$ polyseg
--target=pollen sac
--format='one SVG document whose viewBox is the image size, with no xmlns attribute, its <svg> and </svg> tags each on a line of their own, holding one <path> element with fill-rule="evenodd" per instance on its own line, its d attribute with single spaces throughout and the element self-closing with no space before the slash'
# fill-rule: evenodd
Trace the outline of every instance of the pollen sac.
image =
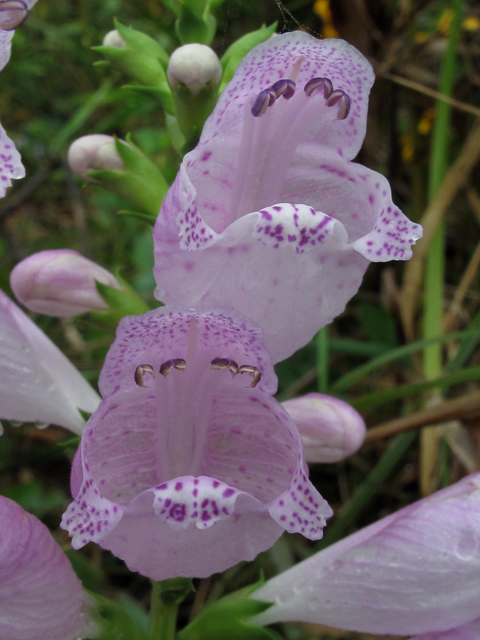
<svg viewBox="0 0 480 640">
<path fill-rule="evenodd" d="M 238 365 L 235 361 L 231 360 L 229 362 L 229 369 L 232 374 L 233 377 L 237 374 L 239 369 Z"/>
<path fill-rule="evenodd" d="M 162 376 L 166 378 L 169 373 L 174 369 L 181 371 L 184 371 L 186 367 L 186 362 L 184 359 L 180 359 L 176 358 L 177 359 L 172 359 L 165 362 L 160 366 L 159 372 Z"/>
<path fill-rule="evenodd" d="M 313 78 L 307 82 L 304 88 L 305 94 L 309 97 L 317 90 L 323 91 L 324 97 L 327 101 L 333 92 L 333 86 L 331 81 L 327 78 Z"/>
<path fill-rule="evenodd" d="M 28 8 L 25 2 L 21 0 L 4 0 L 0 2 L 0 29 L 7 31 L 13 30 L 20 26 L 28 17 Z"/>
<path fill-rule="evenodd" d="M 257 97 L 251 109 L 252 116 L 258 117 L 262 116 L 266 112 L 267 108 L 275 102 L 276 96 L 275 92 L 271 89 L 267 89 L 260 92 Z"/>
<path fill-rule="evenodd" d="M 230 360 L 226 358 L 222 358 L 219 357 L 215 358 L 211 361 L 211 369 L 214 370 L 224 370 L 229 368 L 230 366 Z"/>
<path fill-rule="evenodd" d="M 326 101 L 326 106 L 329 107 L 334 106 L 338 106 L 337 119 L 344 119 L 347 117 L 350 110 L 350 101 L 349 97 L 346 93 L 341 90 L 334 90 Z"/>
<path fill-rule="evenodd" d="M 296 85 L 294 81 L 289 79 L 281 79 L 273 84 L 270 90 L 275 93 L 276 98 L 282 97 L 288 100 L 294 95 L 295 91 Z"/>
<path fill-rule="evenodd" d="M 154 379 L 155 377 L 154 371 L 151 365 L 145 364 L 137 366 L 135 372 L 134 377 L 136 384 L 140 387 L 145 387 L 144 380 L 144 376 L 146 373 L 150 374 Z"/>
<path fill-rule="evenodd" d="M 248 387 L 253 388 L 257 385 L 261 378 L 261 372 L 258 368 L 251 365 L 241 365 L 238 369 L 239 374 L 249 373 L 252 377 L 252 382 Z"/>
</svg>

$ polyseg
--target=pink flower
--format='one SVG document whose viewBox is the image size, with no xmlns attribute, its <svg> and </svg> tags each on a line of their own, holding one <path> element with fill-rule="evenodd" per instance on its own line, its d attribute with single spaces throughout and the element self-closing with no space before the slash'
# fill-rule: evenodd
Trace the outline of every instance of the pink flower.
<svg viewBox="0 0 480 640">
<path fill-rule="evenodd" d="M 142 316 L 123 318 L 105 362 L 99 384 L 104 400 L 88 422 L 72 473 L 72 493 L 75 498 L 63 518 L 61 526 L 69 531 L 75 550 L 92 540 L 122 558 L 131 569 L 157 580 L 180 576 L 204 577 L 225 569 L 242 560 L 250 560 L 273 544 L 283 531 L 298 532 L 311 539 L 319 539 L 331 509 L 308 480 L 300 435 L 286 411 L 272 397 L 278 384 L 259 326 L 231 311 L 195 311 L 163 306 Z"/>
<path fill-rule="evenodd" d="M 0 637 L 4 640 L 30 640 L 34 639 L 63 640 L 76 640 L 80 637 L 85 637 L 89 623 L 86 613 L 86 598 L 79 580 L 76 576 L 69 561 L 46 527 L 36 518 L 22 509 L 18 504 L 4 497 L 0 497 Z"/>
<path fill-rule="evenodd" d="M 6 295 L 0 291 L 0 418 L 14 421 L 27 422 L 52 423 L 69 429 L 81 435 L 85 422 L 77 408 L 90 413 L 96 409 L 100 398 L 79 372 L 53 343 L 47 337 Z"/>
<path fill-rule="evenodd" d="M 310 340 L 317 330 L 332 321 L 358 289 L 369 261 L 407 260 L 412 256 L 411 245 L 423 234 L 420 226 L 412 223 L 392 204 L 389 184 L 383 176 L 351 161 L 360 149 L 365 133 L 369 90 L 375 78 L 370 64 L 357 50 L 343 41 L 331 39 L 320 41 L 305 33 L 295 32 L 277 36 L 253 49 L 239 66 L 204 127 L 198 146 L 186 155 L 175 182 L 164 201 L 154 230 L 156 295 L 161 301 L 195 307 L 204 304 L 229 303 L 264 328 L 266 345 L 275 362 L 286 357 Z"/>
<path fill-rule="evenodd" d="M 311 393 L 301 397 L 292 399 L 282 403 L 284 407 L 297 426 L 302 438 L 306 462 L 329 463 L 340 461 L 351 455 L 360 448 L 364 440 L 366 432 L 365 423 L 359 413 L 346 403 L 334 397 L 317 393 Z"/>
<path fill-rule="evenodd" d="M 16 265 L 10 276 L 11 287 L 18 300 L 29 309 L 35 312 L 60 317 L 69 317 L 85 312 L 99 310 L 108 310 L 108 306 L 99 293 L 96 287 L 96 281 L 114 288 L 121 288 L 115 276 L 99 265 L 84 257 L 76 251 L 67 249 L 41 251 L 30 256 Z"/>
<path fill-rule="evenodd" d="M 476 473 L 441 491 L 393 514 L 327 548 L 269 581 L 254 593 L 254 598 L 275 604 L 253 621 L 259 624 L 268 624 L 280 621 L 305 621 L 370 634 L 412 635 L 423 634 L 418 640 L 466 640 L 478 638 L 480 591 L 480 474 Z"/>
</svg>

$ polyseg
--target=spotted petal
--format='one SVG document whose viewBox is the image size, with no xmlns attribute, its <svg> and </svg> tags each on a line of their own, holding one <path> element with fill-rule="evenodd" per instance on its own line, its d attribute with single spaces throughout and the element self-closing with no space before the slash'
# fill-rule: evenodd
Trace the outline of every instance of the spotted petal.
<svg viewBox="0 0 480 640">
<path fill-rule="evenodd" d="M 21 162 L 20 156 L 13 143 L 8 137 L 0 124 L 0 198 L 5 196 L 7 188 L 11 185 L 11 179 L 23 178 L 25 175 L 25 170 Z"/>
</svg>

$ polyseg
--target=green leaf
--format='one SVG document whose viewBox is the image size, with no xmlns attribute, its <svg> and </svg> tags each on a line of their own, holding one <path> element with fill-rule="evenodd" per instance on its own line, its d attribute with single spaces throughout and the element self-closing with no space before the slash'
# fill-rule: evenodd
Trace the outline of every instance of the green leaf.
<svg viewBox="0 0 480 640">
<path fill-rule="evenodd" d="M 122 216 L 127 216 L 142 220 L 146 222 L 152 226 L 154 226 L 156 221 L 156 217 L 146 213 L 126 210 L 121 210 L 116 213 Z"/>
<path fill-rule="evenodd" d="M 177 35 L 182 45 L 184 44 L 193 43 L 207 44 L 209 35 L 209 27 L 206 21 L 187 6 L 183 6 L 181 16 L 176 20 L 175 28 Z"/>
<path fill-rule="evenodd" d="M 269 608 L 272 604 L 249 599 L 250 594 L 261 586 L 264 581 L 262 576 L 258 582 L 226 596 L 206 606 L 191 623 L 178 634 L 178 640 L 227 640 L 276 640 L 281 640 L 281 636 L 272 630 L 257 626 L 249 622 L 250 618 L 263 612 Z"/>
<path fill-rule="evenodd" d="M 136 315 L 144 313 L 149 310 L 148 306 L 128 284 L 117 275 L 117 278 L 122 286 L 121 289 L 114 288 L 97 281 L 95 283 L 98 291 L 111 310 L 120 318 L 126 315 Z M 109 314 L 109 312 L 97 312 L 98 316 L 103 313 Z"/>
<path fill-rule="evenodd" d="M 220 86 L 219 93 L 223 91 L 225 87 L 232 78 L 235 70 L 240 62 L 246 55 L 249 51 L 259 44 L 269 39 L 275 31 L 277 27 L 277 21 L 268 27 L 264 25 L 258 30 L 245 35 L 232 44 L 227 50 L 220 61 L 224 70 L 222 82 Z"/>
</svg>

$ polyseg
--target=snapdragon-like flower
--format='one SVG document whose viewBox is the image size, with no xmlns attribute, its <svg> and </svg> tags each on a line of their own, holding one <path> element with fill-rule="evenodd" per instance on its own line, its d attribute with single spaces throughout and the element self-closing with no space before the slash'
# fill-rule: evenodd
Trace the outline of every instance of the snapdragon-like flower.
<svg viewBox="0 0 480 640">
<path fill-rule="evenodd" d="M 471 640 L 478 638 L 480 591 L 480 474 L 476 473 L 447 488 L 393 514 L 327 548 L 267 582 L 253 594 L 253 598 L 275 604 L 253 620 L 260 625 L 281 621 L 306 621 L 364 633 L 400 635 L 428 634 L 415 640 Z"/>
<path fill-rule="evenodd" d="M 97 408 L 100 400 L 97 394 L 80 373 L 50 340 L 4 293 L 0 291 L 0 418 L 22 422 L 36 422 L 44 425 L 52 423 L 66 428 L 81 435 L 85 422 L 78 409 L 91 413 Z"/>
<path fill-rule="evenodd" d="M 93 540 L 123 559 L 131 569 L 157 580 L 180 576 L 204 577 L 225 569 L 242 560 L 250 560 L 273 544 L 283 531 L 298 532 L 311 539 L 319 539 L 331 509 L 308 480 L 300 435 L 284 408 L 272 398 L 278 383 L 259 327 L 232 310 L 192 311 L 167 306 L 122 320 L 102 370 L 99 385 L 104 401 L 88 421 L 72 471 L 72 493 L 75 498 L 63 518 L 62 525 L 73 536 L 72 545 L 76 549 Z"/>
<path fill-rule="evenodd" d="M 109 307 L 97 290 L 96 282 L 115 288 L 120 289 L 120 284 L 113 274 L 75 251 L 66 249 L 40 251 L 19 262 L 11 272 L 10 281 L 12 289 L 17 299 L 29 309 L 37 313 L 61 317 L 69 317 L 90 311 L 106 311 Z"/>
<path fill-rule="evenodd" d="M 22 509 L 18 504 L 0 495 L 0 637 L 4 640 L 76 640 L 87 635 L 90 624 L 86 612 L 87 606 L 86 597 L 69 561 L 46 527 L 36 518 Z"/>
<path fill-rule="evenodd" d="M 178 175 L 163 204 L 154 230 L 156 295 L 162 302 L 192 305 L 228 303 L 265 328 L 265 343 L 275 362 L 281 360 L 309 341 L 319 328 L 331 322 L 357 290 L 370 261 L 405 260 L 411 257 L 411 246 L 422 234 L 420 226 L 411 223 L 392 203 L 389 184 L 383 176 L 351 161 L 360 149 L 365 134 L 368 96 L 374 77 L 371 65 L 357 50 L 342 40 L 318 40 L 302 32 L 295 32 L 277 36 L 253 49 L 241 62 L 204 127 L 198 146 L 185 156 Z"/>
</svg>

